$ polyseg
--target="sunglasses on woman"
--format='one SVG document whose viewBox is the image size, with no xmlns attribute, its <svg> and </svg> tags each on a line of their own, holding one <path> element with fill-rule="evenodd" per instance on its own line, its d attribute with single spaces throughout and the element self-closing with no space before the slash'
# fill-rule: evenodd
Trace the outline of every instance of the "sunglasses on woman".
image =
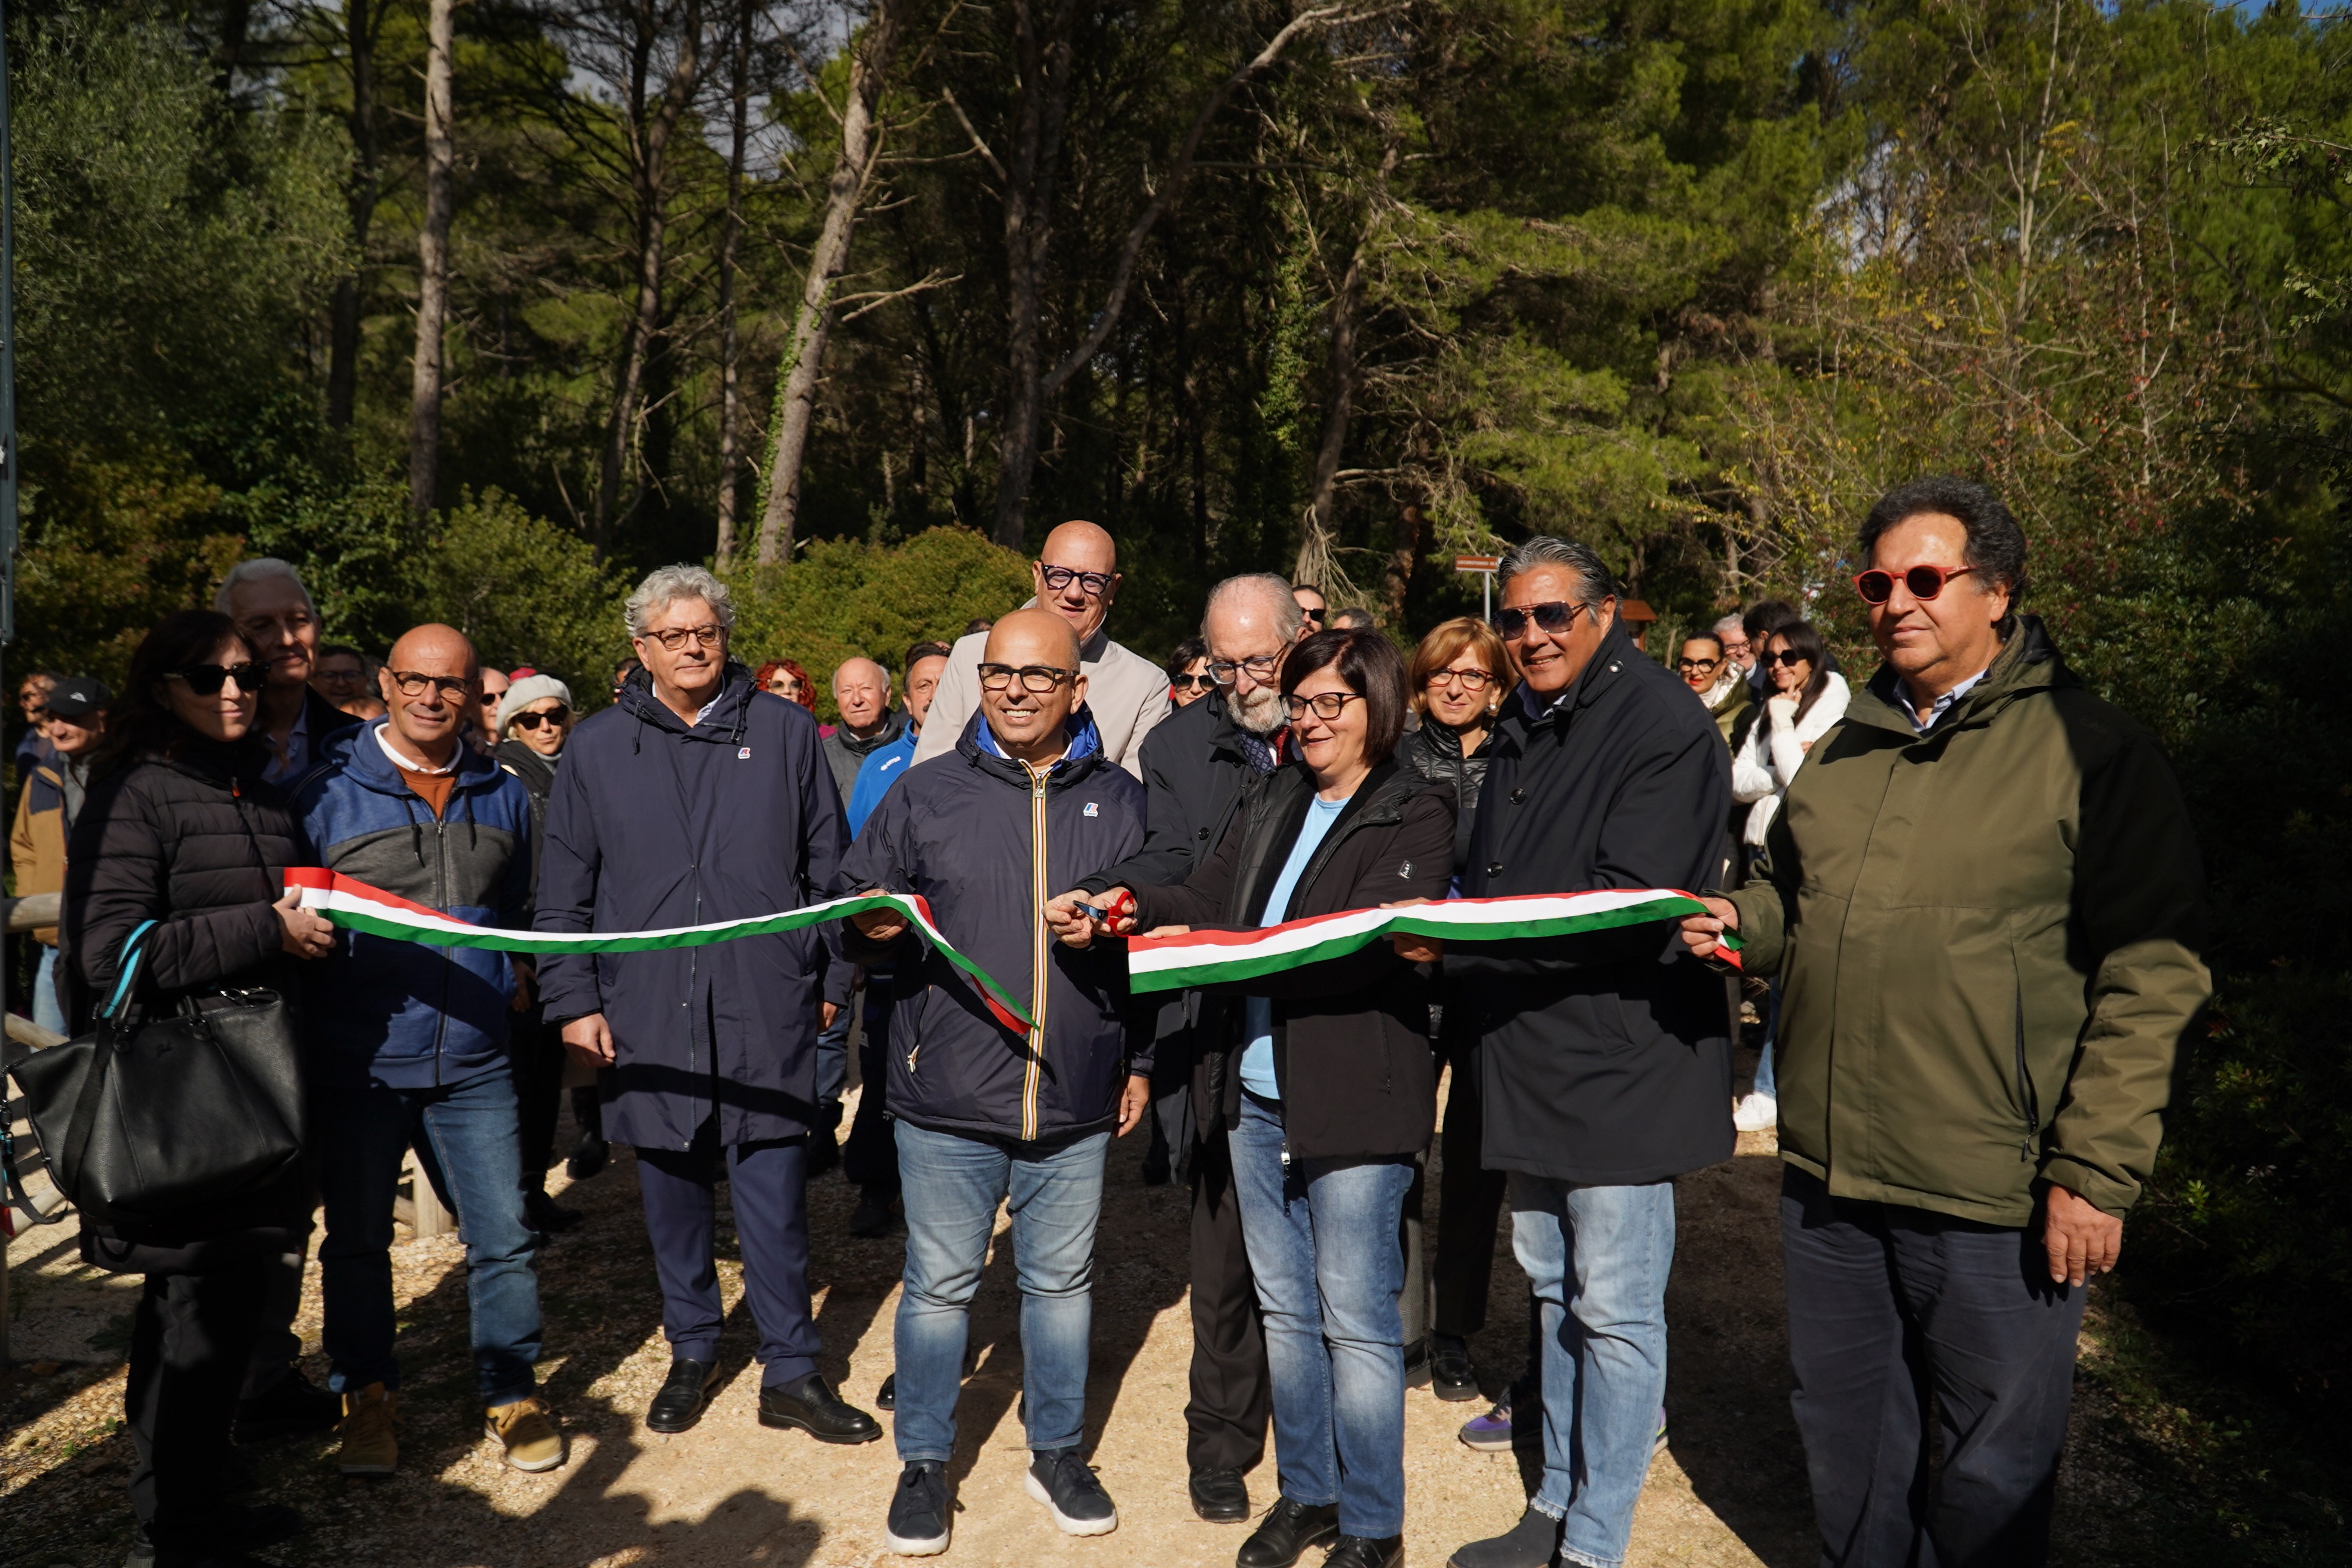
<svg viewBox="0 0 2352 1568">
<path fill-rule="evenodd" d="M 218 694 L 227 680 L 233 678 L 243 693 L 259 693 L 267 672 L 267 664 L 257 660 L 230 665 L 194 664 L 168 672 L 168 677 L 184 681 L 195 695 L 207 697 Z"/>
<path fill-rule="evenodd" d="M 560 707 L 552 711 L 536 712 L 526 711 L 516 715 L 509 721 L 511 727 L 535 731 L 543 725 L 561 726 L 569 715 L 569 709 Z"/>
<path fill-rule="evenodd" d="M 1972 573 L 1978 569 L 1970 565 L 1953 568 L 1922 564 L 1912 567 L 1902 574 L 1900 579 L 1911 596 L 1921 602 L 1937 598 L 1949 578 Z M 1853 580 L 1861 597 L 1871 605 L 1883 605 L 1890 600 L 1897 575 L 1877 568 L 1858 574 Z"/>
<path fill-rule="evenodd" d="M 1777 664 L 1786 668 L 1792 668 L 1809 661 L 1809 655 L 1791 649 L 1784 649 L 1777 652 L 1769 652 L 1762 656 L 1762 663 L 1768 666 Z"/>
<path fill-rule="evenodd" d="M 1179 692 L 1192 690 L 1208 691 L 1216 684 L 1213 677 L 1204 672 L 1200 674 L 1180 674 L 1172 677 L 1171 682 L 1172 689 Z"/>
</svg>

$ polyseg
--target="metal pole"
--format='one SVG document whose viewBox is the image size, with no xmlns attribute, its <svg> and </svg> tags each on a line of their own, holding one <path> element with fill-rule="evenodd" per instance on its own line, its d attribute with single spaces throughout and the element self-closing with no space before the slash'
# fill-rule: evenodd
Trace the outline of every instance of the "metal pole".
<svg viewBox="0 0 2352 1568">
<path fill-rule="evenodd" d="M 1492 595 L 1495 574 L 1491 573 L 1482 573 L 1482 618 L 1492 622 Z M 13 530 L 13 500 L 10 507 L 11 514 L 11 527 Z"/>
</svg>

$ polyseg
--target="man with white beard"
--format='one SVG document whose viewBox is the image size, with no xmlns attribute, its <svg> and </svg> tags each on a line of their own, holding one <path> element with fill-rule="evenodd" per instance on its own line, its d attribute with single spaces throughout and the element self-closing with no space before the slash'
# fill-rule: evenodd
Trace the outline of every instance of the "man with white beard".
<svg viewBox="0 0 2352 1568">
<path fill-rule="evenodd" d="M 1270 1384 L 1255 1284 L 1247 1261 L 1233 1185 L 1227 1131 L 1238 1116 L 1239 1075 L 1223 1049 L 1195 1049 L 1198 994 L 1188 992 L 1164 1004 L 1157 1015 L 1153 1098 L 1174 1150 L 1191 1145 L 1192 1314 L 1195 1339 L 1186 1416 L 1192 1501 L 1199 1516 L 1213 1522 L 1245 1523 L 1252 1511 L 1243 1474 L 1262 1459 L 1270 1412 Z M 1227 828 L 1247 778 L 1269 774 L 1281 760 L 1285 713 L 1279 689 L 1279 664 L 1290 647 L 1313 631 L 1285 578 L 1255 573 L 1225 579 L 1210 595 L 1202 626 L 1214 687 L 1209 696 L 1169 715 L 1146 736 L 1138 756 L 1149 795 L 1146 840 L 1136 856 L 1080 883 L 1047 906 L 1047 920 L 1058 929 L 1087 919 L 1076 907 L 1111 888 L 1179 884 L 1214 849 Z"/>
</svg>

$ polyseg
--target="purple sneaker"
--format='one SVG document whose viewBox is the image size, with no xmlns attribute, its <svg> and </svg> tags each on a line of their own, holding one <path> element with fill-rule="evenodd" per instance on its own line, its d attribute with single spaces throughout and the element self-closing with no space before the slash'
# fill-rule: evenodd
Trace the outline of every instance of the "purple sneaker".
<svg viewBox="0 0 2352 1568">
<path fill-rule="evenodd" d="M 1458 1437 L 1466 1446 L 1478 1451 L 1504 1451 L 1512 1447 L 1512 1405 L 1507 1394 L 1486 1413 L 1465 1423 L 1459 1429 Z"/>
</svg>

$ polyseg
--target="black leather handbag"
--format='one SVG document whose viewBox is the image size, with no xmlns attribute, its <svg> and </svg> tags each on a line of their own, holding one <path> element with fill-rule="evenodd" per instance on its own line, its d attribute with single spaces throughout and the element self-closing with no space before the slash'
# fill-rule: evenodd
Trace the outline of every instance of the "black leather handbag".
<svg viewBox="0 0 2352 1568">
<path fill-rule="evenodd" d="M 285 997 L 268 989 L 223 989 L 181 996 L 173 1011 L 148 1018 L 132 1000 L 146 939 L 156 921 L 140 925 L 125 942 L 119 981 L 89 1034 L 21 1059 L 12 1070 L 58 1184 L 87 1215 L 100 1223 L 156 1219 L 259 1189 L 301 1161 L 308 1135 L 307 1110 L 294 1021 Z"/>
</svg>

